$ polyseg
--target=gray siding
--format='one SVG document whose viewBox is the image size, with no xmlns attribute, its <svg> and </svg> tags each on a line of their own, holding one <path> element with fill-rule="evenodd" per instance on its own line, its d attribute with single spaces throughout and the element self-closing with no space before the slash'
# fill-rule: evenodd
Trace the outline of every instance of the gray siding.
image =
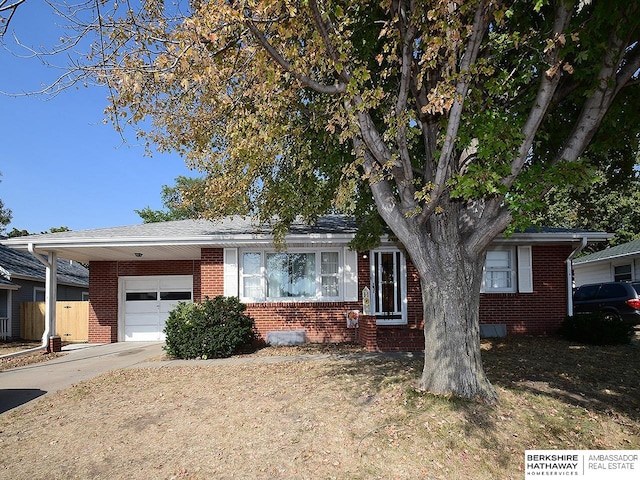
<svg viewBox="0 0 640 480">
<path fill-rule="evenodd" d="M 631 265 L 632 277 L 632 281 L 640 281 L 640 255 L 634 255 L 616 259 L 606 260 L 590 263 L 578 264 L 574 264 L 574 275 L 576 286 L 585 284 L 607 282 L 614 280 L 614 267 L 621 265 Z"/>
</svg>

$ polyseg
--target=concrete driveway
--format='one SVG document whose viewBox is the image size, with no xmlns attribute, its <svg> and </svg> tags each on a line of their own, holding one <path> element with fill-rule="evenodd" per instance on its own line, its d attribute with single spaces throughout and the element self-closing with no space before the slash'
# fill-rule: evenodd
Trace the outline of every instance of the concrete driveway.
<svg viewBox="0 0 640 480">
<path fill-rule="evenodd" d="M 67 355 L 52 360 L 0 372 L 0 414 L 15 408 L 43 395 L 67 388 L 74 384 L 94 377 L 102 373 L 112 370 L 133 367 L 162 354 L 162 342 L 121 342 L 112 344 L 98 345 L 90 345 L 68 351 Z"/>
</svg>

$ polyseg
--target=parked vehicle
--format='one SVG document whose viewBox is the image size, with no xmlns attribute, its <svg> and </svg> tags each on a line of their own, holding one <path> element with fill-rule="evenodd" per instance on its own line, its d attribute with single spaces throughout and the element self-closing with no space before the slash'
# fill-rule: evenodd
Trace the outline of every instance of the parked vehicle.
<svg viewBox="0 0 640 480">
<path fill-rule="evenodd" d="M 602 313 L 606 316 L 614 318 L 620 318 L 624 321 L 635 325 L 640 323 L 640 282 L 629 283 L 627 282 L 609 282 L 605 283 L 591 284 L 582 285 L 575 290 L 573 298 L 574 314 L 591 313 Z"/>
</svg>

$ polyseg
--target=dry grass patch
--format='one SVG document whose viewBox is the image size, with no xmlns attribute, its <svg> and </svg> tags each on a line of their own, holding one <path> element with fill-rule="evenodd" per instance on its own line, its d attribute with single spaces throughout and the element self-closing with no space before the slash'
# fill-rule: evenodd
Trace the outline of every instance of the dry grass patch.
<svg viewBox="0 0 640 480">
<path fill-rule="evenodd" d="M 0 358 L 0 371 L 50 360 L 66 354 L 67 353 L 58 353 L 46 354 L 45 349 L 8 358 Z M 0 341 L 0 356 L 15 353 L 34 348 L 39 347 L 42 342 L 23 340 L 16 341 Z"/>
<path fill-rule="evenodd" d="M 632 347 L 581 347 L 550 339 L 511 339 L 500 342 L 484 342 L 484 357 L 488 372 L 500 394 L 500 404 L 493 406 L 436 397 L 416 391 L 413 385 L 423 366 L 419 357 L 336 356 L 308 361 L 286 358 L 280 363 L 222 366 L 165 367 L 151 362 L 147 368 L 113 372 L 33 402 L 0 417 L 0 478 L 146 478 L 357 479 L 521 479 L 524 450 L 534 448 L 607 449 L 640 449 L 639 349 Z"/>
</svg>

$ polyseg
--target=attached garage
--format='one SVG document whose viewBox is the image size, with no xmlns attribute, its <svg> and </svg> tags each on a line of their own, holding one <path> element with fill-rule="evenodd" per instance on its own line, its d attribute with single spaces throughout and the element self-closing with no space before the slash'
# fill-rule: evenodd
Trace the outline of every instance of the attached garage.
<svg viewBox="0 0 640 480">
<path fill-rule="evenodd" d="M 193 298 L 193 277 L 189 275 L 174 276 L 119 277 L 120 314 L 119 323 L 119 341 L 163 341 L 165 337 L 163 329 L 170 312 L 179 302 L 191 302 Z"/>
</svg>

